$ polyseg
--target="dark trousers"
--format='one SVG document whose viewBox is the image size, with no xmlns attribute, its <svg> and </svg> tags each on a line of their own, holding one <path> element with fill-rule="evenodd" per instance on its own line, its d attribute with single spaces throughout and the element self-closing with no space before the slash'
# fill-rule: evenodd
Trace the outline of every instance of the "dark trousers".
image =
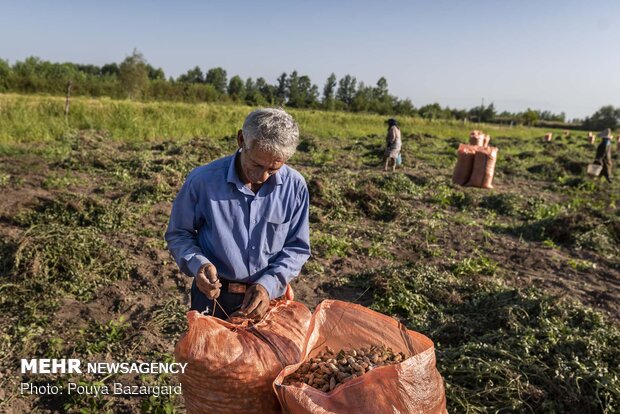
<svg viewBox="0 0 620 414">
<path fill-rule="evenodd" d="M 195 280 L 194 281 L 191 290 L 191 310 L 196 310 L 200 312 L 207 310 L 206 314 L 222 319 L 227 319 L 234 312 L 240 309 L 245 295 L 242 293 L 233 293 L 227 292 L 224 286 L 221 290 L 220 296 L 217 299 L 217 305 L 213 300 L 209 299 L 197 288 Z"/>
</svg>

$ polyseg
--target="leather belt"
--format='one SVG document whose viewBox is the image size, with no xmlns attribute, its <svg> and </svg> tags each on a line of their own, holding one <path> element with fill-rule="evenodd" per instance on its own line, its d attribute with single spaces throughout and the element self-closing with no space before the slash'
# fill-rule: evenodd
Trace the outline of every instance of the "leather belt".
<svg viewBox="0 0 620 414">
<path fill-rule="evenodd" d="M 222 289 L 227 292 L 229 293 L 240 294 L 245 294 L 245 293 L 247 289 L 250 284 L 238 282 L 234 282 L 223 279 L 219 279 L 222 284 Z"/>
</svg>

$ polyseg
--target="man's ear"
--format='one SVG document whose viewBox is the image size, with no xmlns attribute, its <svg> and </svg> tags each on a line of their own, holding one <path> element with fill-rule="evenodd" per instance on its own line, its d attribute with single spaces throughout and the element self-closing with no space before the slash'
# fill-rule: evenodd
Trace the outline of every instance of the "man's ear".
<svg viewBox="0 0 620 414">
<path fill-rule="evenodd" d="M 238 146 L 239 148 L 243 148 L 244 144 L 244 140 L 242 131 L 240 128 L 237 133 L 237 140 Z"/>
</svg>

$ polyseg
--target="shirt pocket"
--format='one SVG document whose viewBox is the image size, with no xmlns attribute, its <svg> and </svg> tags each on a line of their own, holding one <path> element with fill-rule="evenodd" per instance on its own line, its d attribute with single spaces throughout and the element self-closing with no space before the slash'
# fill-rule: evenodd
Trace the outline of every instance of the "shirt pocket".
<svg viewBox="0 0 620 414">
<path fill-rule="evenodd" d="M 290 221 L 285 221 L 276 217 L 273 217 L 267 220 L 266 231 L 266 246 L 265 253 L 272 255 L 278 253 L 284 246 L 290 225 Z"/>
</svg>

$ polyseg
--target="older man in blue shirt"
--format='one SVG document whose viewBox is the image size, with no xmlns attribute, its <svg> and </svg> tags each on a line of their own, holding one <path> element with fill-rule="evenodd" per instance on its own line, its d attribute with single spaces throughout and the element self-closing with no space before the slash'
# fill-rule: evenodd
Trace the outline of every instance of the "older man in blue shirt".
<svg viewBox="0 0 620 414">
<path fill-rule="evenodd" d="M 310 255 L 309 234 L 309 196 L 305 181 L 300 173 L 284 164 L 295 152 L 299 137 L 298 126 L 289 114 L 280 109 L 258 109 L 249 114 L 237 136 L 239 149 L 235 154 L 196 168 L 188 176 L 173 204 L 171 216 L 165 237 L 170 251 L 182 272 L 194 278 L 191 294 L 191 306 L 193 310 L 214 312 L 217 317 L 223 318 L 235 312 L 253 319 L 260 319 L 268 309 L 269 301 L 283 295 L 289 282 L 298 275 L 303 265 Z"/>
</svg>

